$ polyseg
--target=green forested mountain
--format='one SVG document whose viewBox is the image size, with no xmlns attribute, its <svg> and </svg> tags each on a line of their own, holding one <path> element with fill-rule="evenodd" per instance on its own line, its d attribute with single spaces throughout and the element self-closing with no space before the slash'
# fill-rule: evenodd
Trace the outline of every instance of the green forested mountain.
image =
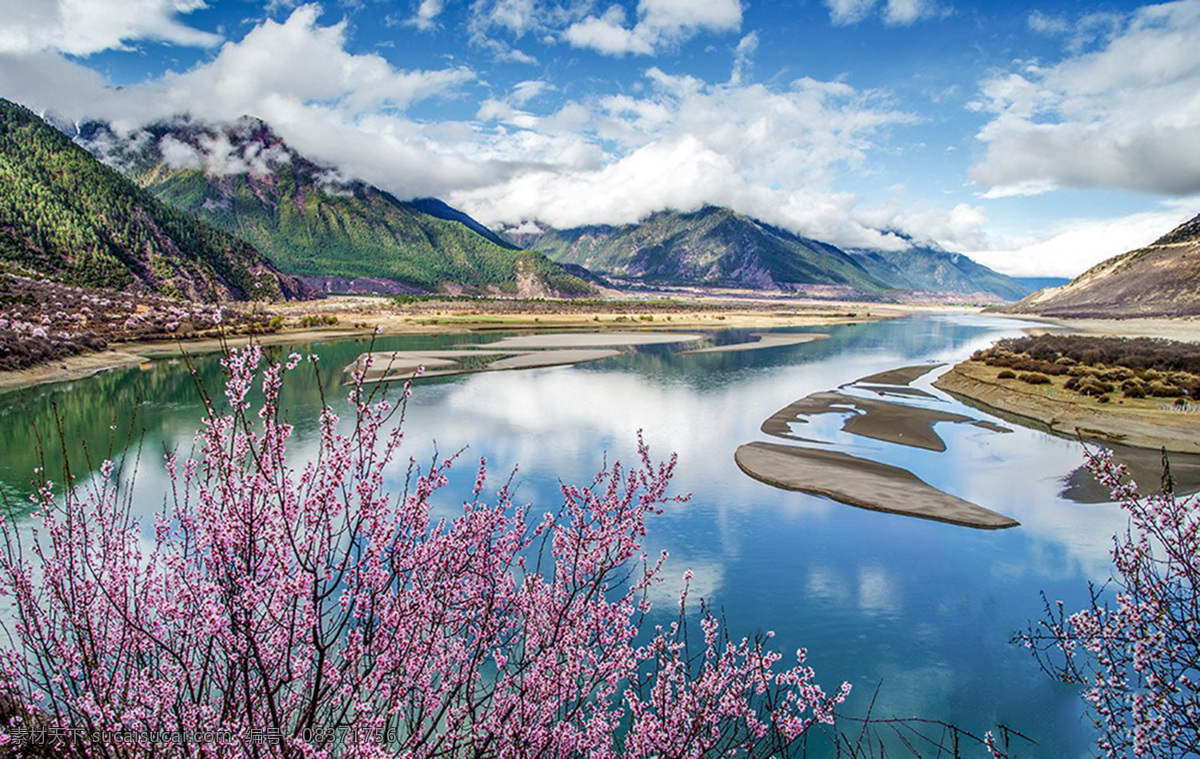
<svg viewBox="0 0 1200 759">
<path fill-rule="evenodd" d="M 137 289 L 196 300 L 220 300 L 296 296 L 306 290 L 293 279 L 281 275 L 254 247 L 158 200 L 91 155 L 26 108 L 0 98 L 0 259 L 11 269 L 87 286 Z"/>
<path fill-rule="evenodd" d="M 995 271 L 972 260 L 964 254 L 949 252 L 936 247 L 914 245 L 906 249 L 894 251 L 872 250 L 857 250 L 849 252 L 867 271 L 897 288 L 914 290 L 973 294 L 986 293 L 1004 300 L 1020 300 L 1035 289 L 1013 278 Z"/>
<path fill-rule="evenodd" d="M 247 117 L 220 129 L 188 122 L 154 125 L 130 139 L 117 139 L 103 127 L 92 126 L 81 133 L 80 141 L 109 163 L 121 167 L 137 183 L 163 201 L 253 243 L 285 271 L 336 288 L 354 280 L 357 287 L 397 283 L 420 290 L 492 291 L 528 295 L 571 295 L 591 293 L 594 289 L 538 253 L 514 249 L 465 215 L 437 201 L 404 202 L 366 183 L 345 180 L 333 170 L 313 163 L 289 148 L 264 122 Z"/>
<path fill-rule="evenodd" d="M 842 286 L 869 293 L 887 288 L 887 283 L 874 276 L 844 252 L 833 246 L 796 235 L 723 208 L 709 206 L 692 213 L 664 211 L 653 214 L 638 223 L 619 226 L 594 226 L 510 236 L 514 243 L 544 252 L 555 261 L 582 266 L 611 277 L 669 284 L 698 284 L 765 289 L 784 289 L 798 285 Z"/>
</svg>

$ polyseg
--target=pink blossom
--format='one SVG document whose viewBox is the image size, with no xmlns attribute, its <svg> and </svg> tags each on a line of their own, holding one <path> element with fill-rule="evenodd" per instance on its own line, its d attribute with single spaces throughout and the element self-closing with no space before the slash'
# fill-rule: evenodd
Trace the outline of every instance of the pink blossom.
<svg viewBox="0 0 1200 759">
<path fill-rule="evenodd" d="M 268 364 L 254 345 L 226 357 L 225 411 L 212 402 L 196 437 L 195 459 L 166 458 L 171 485 L 162 510 L 145 529 L 131 514 L 121 480 L 111 461 L 87 484 L 69 484 L 58 497 L 48 483 L 37 492 L 36 534 L 22 536 L 2 521 L 0 591 L 9 596 L 15 612 L 0 624 L 18 648 L 0 654 L 0 693 L 29 718 L 54 727 L 184 731 L 225 730 L 240 738 L 232 748 L 187 743 L 181 756 L 329 757 L 334 749 L 320 737 L 338 734 L 336 750 L 345 757 L 585 756 L 597 759 L 779 754 L 815 723 L 831 723 L 850 686 L 825 694 L 801 651 L 790 666 L 760 638 L 733 638 L 709 613 L 701 614 L 702 645 L 692 651 L 683 620 L 653 631 L 646 627 L 647 590 L 660 580 L 665 554 L 653 561 L 641 548 L 647 520 L 681 499 L 667 493 L 676 461 L 655 462 L 641 440 L 634 464 L 609 466 L 586 485 L 562 485 L 562 503 L 544 513 L 514 501 L 507 485 L 484 503 L 485 465 L 481 460 L 472 499 L 449 518 L 434 518 L 430 507 L 451 476 L 455 458 L 414 470 L 403 494 L 385 487 L 385 473 L 401 451 L 403 406 L 353 386 L 348 426 L 327 406 L 319 417 L 319 454 L 302 464 L 285 455 L 293 429 L 279 409 L 283 375 L 303 368 L 295 355 L 284 365 Z M 268 728 L 281 737 L 277 746 L 252 748 L 247 737 Z M 80 756 L 112 755 L 111 747 L 79 746 Z"/>
</svg>

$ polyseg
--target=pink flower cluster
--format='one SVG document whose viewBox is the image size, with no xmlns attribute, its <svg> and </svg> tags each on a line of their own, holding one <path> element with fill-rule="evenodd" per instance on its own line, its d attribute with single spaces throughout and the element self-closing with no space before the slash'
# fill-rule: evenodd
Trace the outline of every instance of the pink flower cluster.
<svg viewBox="0 0 1200 759">
<path fill-rule="evenodd" d="M 1064 681 L 1081 685 L 1099 731 L 1099 755 L 1112 759 L 1131 757 L 1195 757 L 1200 746 L 1200 584 L 1200 505 L 1195 498 L 1176 498 L 1167 468 L 1160 491 L 1142 496 L 1123 466 L 1114 462 L 1110 451 L 1087 452 L 1088 467 L 1128 514 L 1129 526 L 1123 535 L 1114 536 L 1113 556 L 1115 576 L 1104 588 L 1092 588 L 1090 607 L 1068 615 L 1062 603 L 1048 604 L 1046 618 L 1022 637 L 1048 670 Z"/>
<path fill-rule="evenodd" d="M 285 455 L 293 429 L 281 413 L 280 388 L 284 373 L 299 370 L 301 356 L 266 366 L 257 347 L 229 355 L 224 411 L 211 401 L 191 459 L 166 458 L 172 487 L 151 526 L 134 518 L 122 479 L 110 463 L 87 485 L 71 483 L 57 496 L 47 483 L 35 497 L 38 512 L 32 533 L 4 522 L 0 585 L 14 610 L 3 626 L 15 647 L 4 655 L 0 699 L 14 706 L 3 736 L 35 724 L 116 734 L 125 731 L 279 736 L 276 743 L 238 748 L 192 743 L 177 749 L 185 756 L 358 757 L 683 757 L 788 755 L 814 721 L 829 723 L 851 686 L 824 694 L 803 656 L 786 668 L 762 639 L 730 639 L 707 612 L 699 617 L 699 636 L 688 636 L 688 612 L 682 598 L 677 622 L 649 629 L 647 590 L 661 579 L 664 556 L 650 558 L 641 550 L 647 518 L 678 499 L 667 494 L 675 460 L 655 463 L 641 442 L 636 466 L 612 465 L 585 486 L 563 485 L 561 506 L 545 514 L 514 502 L 507 483 L 486 500 L 487 470 L 481 462 L 471 499 L 441 519 L 431 510 L 450 474 L 453 458 L 419 471 L 410 460 L 410 484 L 402 494 L 385 487 L 385 473 L 401 451 L 403 406 L 355 386 L 347 425 L 327 406 L 320 416 L 319 452 L 300 466 Z M 123 755 L 121 747 L 74 745 L 75 756 Z"/>
</svg>

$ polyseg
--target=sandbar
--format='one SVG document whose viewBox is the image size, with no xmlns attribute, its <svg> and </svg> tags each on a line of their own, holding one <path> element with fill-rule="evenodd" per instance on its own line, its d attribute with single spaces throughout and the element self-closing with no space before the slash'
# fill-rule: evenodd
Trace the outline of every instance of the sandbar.
<svg viewBox="0 0 1200 759">
<path fill-rule="evenodd" d="M 86 378 L 110 370 L 141 365 L 148 360 L 146 356 L 126 350 L 107 350 L 98 352 L 64 357 L 24 369 L 11 371 L 0 371 L 0 391 L 43 384 L 71 381 Z"/>
<path fill-rule="evenodd" d="M 856 388 L 876 393 L 877 395 L 884 396 L 911 397 L 915 398 L 936 399 L 934 395 L 922 390 L 905 386 L 876 385 L 852 383 Z"/>
<path fill-rule="evenodd" d="M 699 334 L 677 332 L 610 332 L 576 332 L 527 335 L 504 338 L 498 341 L 478 345 L 483 349 L 507 350 L 512 351 L 525 350 L 608 347 L 663 344 L 698 341 L 704 337 Z"/>
<path fill-rule="evenodd" d="M 935 381 L 933 385 L 970 405 L 993 411 L 1006 412 L 1012 420 L 1070 438 L 1082 438 L 1152 449 L 1166 448 L 1169 452 L 1200 453 L 1200 414 L 1194 410 L 1175 411 L 1162 399 L 1127 400 L 1119 398 L 1105 404 L 1045 385 L 1034 386 L 1014 379 L 1000 381 L 996 375 L 1001 370 L 979 362 L 968 361 L 958 364 Z"/>
<path fill-rule="evenodd" d="M 810 333 L 806 334 L 786 334 L 759 333 L 751 335 L 757 339 L 752 341 L 687 350 L 676 355 L 703 354 L 735 352 L 764 349 L 802 344 L 829 338 L 827 334 Z"/>
<path fill-rule="evenodd" d="M 977 421 L 964 415 L 866 398 L 861 398 L 834 391 L 825 391 L 811 394 L 785 407 L 764 421 L 760 428 L 762 432 L 777 437 L 794 438 L 787 424 L 794 422 L 808 423 L 804 417 L 828 413 L 851 414 L 843 424 L 843 431 L 864 437 L 940 452 L 946 450 L 946 443 L 933 429 L 934 424 L 941 422 L 961 423 Z"/>
<path fill-rule="evenodd" d="M 860 378 L 849 384 L 877 384 L 899 386 L 906 386 L 933 370 L 946 364 L 940 363 L 902 367 L 870 375 Z"/>
<path fill-rule="evenodd" d="M 746 474 L 773 487 L 821 495 L 860 508 L 921 518 L 980 529 L 999 529 L 1017 526 L 1018 521 L 935 488 L 905 469 L 833 451 L 763 442 L 752 442 L 739 447 L 735 453 L 735 461 Z"/>
<path fill-rule="evenodd" d="M 419 367 L 436 370 L 443 368 L 451 368 L 449 372 L 441 371 L 424 373 L 430 376 L 461 372 L 459 358 L 466 356 L 503 356 L 511 354 L 499 352 L 465 351 L 455 350 L 435 351 L 388 351 L 361 354 L 356 361 L 346 368 L 346 372 L 363 371 L 370 357 L 370 367 L 365 369 L 364 382 L 377 382 L 411 377 Z"/>
<path fill-rule="evenodd" d="M 486 370 L 491 371 L 545 367 L 574 364 L 595 361 L 619 355 L 620 351 L 609 349 L 562 349 L 560 350 L 546 350 L 523 353 L 500 359 L 489 364 Z"/>
<path fill-rule="evenodd" d="M 411 379 L 419 367 L 424 367 L 423 378 L 441 377 L 470 373 L 524 369 L 569 365 L 599 360 L 619 355 L 620 351 L 609 349 L 563 349 L 559 350 L 524 351 L 456 350 L 430 351 L 401 351 L 364 353 L 345 369 L 346 373 L 362 370 L 369 356 L 372 360 L 371 366 L 366 370 L 363 381 L 369 383 Z M 465 358 L 473 359 L 484 358 L 494 359 L 483 365 L 473 363 L 464 367 L 460 360 Z"/>
</svg>

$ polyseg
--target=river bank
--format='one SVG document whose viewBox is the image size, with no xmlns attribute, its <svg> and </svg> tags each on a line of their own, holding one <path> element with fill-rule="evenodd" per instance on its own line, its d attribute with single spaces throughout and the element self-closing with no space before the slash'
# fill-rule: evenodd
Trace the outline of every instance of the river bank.
<svg viewBox="0 0 1200 759">
<path fill-rule="evenodd" d="M 1026 332 L 1052 331 L 1120 337 L 1148 337 L 1200 343 L 1200 318 L 1192 317 L 1166 318 L 1090 319 L 1045 317 L 1026 315 L 990 314 L 989 315 L 1043 323 L 1047 328 L 1026 328 Z"/>
<path fill-rule="evenodd" d="M 1015 379 L 999 379 L 1001 369 L 973 361 L 957 364 L 934 381 L 934 386 L 970 405 L 989 411 L 998 411 L 1059 435 L 1073 438 L 1077 437 L 1153 449 L 1164 447 L 1171 452 L 1200 453 L 1200 412 L 1194 408 L 1178 409 L 1170 402 L 1160 398 L 1124 399 L 1102 403 L 1062 388 L 1060 381 L 1034 385 Z"/>
<path fill-rule="evenodd" d="M 71 356 L 20 370 L 0 372 L 0 391 L 86 378 L 104 371 L 143 364 L 156 359 L 214 352 L 252 342 L 265 345 L 295 345 L 373 335 L 432 334 L 465 334 L 496 331 L 547 330 L 605 331 L 610 330 L 767 329 L 845 324 L 892 319 L 922 311 L 971 312 L 978 310 L 947 306 L 924 306 L 826 301 L 785 301 L 750 299 L 711 299 L 554 301 L 423 299 L 401 304 L 390 298 L 366 296 L 340 296 L 318 301 L 274 303 L 260 306 L 271 317 L 278 317 L 284 327 L 265 334 L 241 335 L 225 338 L 199 337 L 168 340 L 111 342 L 108 350 Z"/>
</svg>

